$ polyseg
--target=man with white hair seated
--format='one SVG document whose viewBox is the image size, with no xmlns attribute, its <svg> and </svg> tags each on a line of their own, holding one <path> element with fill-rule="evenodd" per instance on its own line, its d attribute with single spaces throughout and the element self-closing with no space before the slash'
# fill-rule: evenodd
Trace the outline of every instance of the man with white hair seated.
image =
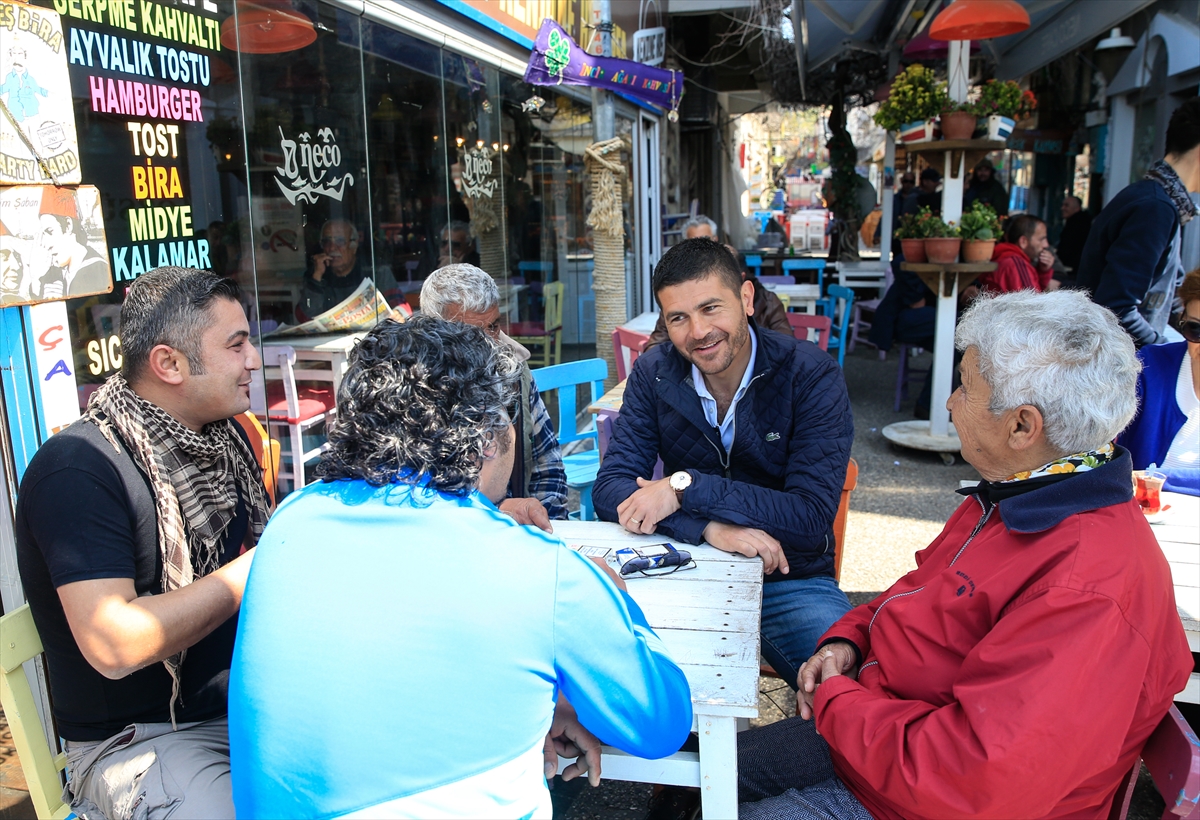
<svg viewBox="0 0 1200 820">
<path fill-rule="evenodd" d="M 520 402 L 514 423 L 521 445 L 515 453 L 507 498 L 498 506 L 521 524 L 531 524 L 552 533 L 550 520 L 567 520 L 567 492 L 566 475 L 555 429 L 528 367 L 529 351 L 502 332 L 499 305 L 500 298 L 497 284 L 489 274 L 472 264 L 454 262 L 436 270 L 424 281 L 420 297 L 421 311 L 440 318 L 472 325 L 482 329 L 491 339 L 511 347 L 521 360 L 521 379 Z"/>
<path fill-rule="evenodd" d="M 743 267 L 742 271 L 743 279 L 752 283 L 753 291 L 753 314 L 756 327 L 771 329 L 789 336 L 793 335 L 792 327 L 788 321 L 786 309 L 779 297 L 765 287 Z M 717 225 L 713 220 L 704 215 L 697 215 L 689 219 L 683 226 L 683 239 L 708 238 L 715 242 L 719 241 Z M 650 338 L 645 345 L 646 350 L 669 340 L 669 336 L 664 320 L 660 315 Z M 724 245 L 735 259 L 739 259 L 739 254 L 732 245 Z"/>
<path fill-rule="evenodd" d="M 799 717 L 739 735 L 740 818 L 1104 817 L 1147 740 L 1187 681 L 1193 663 L 1174 601 L 1171 571 L 1131 491 L 1131 454 L 1112 441 L 1135 414 L 1138 365 L 1133 343 L 1112 314 L 1077 291 L 1019 292 L 975 301 L 956 329 L 963 385 L 948 400 L 964 456 L 983 476 L 934 542 L 916 556 L 917 567 L 869 604 L 854 608 L 833 625 L 800 671 Z"/>
</svg>

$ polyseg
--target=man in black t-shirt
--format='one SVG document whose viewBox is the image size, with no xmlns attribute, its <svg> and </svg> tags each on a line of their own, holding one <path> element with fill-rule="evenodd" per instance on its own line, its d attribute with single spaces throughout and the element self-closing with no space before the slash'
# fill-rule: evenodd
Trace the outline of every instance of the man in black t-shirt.
<svg viewBox="0 0 1200 820">
<path fill-rule="evenodd" d="M 270 512 L 258 465 L 243 434 L 230 417 L 249 409 L 250 373 L 262 366 L 239 302 L 237 283 L 197 269 L 159 268 L 136 279 L 122 308 L 120 332 L 124 354 L 123 368 L 94 394 L 83 418 L 47 441 L 31 461 L 19 489 L 15 527 L 19 570 L 46 653 L 57 731 L 66 741 L 72 808 L 83 818 L 147 816 L 233 817 L 226 720 L 226 692 L 238 611 L 255 546 Z"/>
</svg>

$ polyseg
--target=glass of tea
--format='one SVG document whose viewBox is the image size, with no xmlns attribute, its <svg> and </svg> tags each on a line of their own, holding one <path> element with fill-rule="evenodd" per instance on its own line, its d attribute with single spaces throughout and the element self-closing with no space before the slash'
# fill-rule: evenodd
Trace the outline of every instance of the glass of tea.
<svg viewBox="0 0 1200 820">
<path fill-rule="evenodd" d="M 1135 497 L 1145 515 L 1156 515 L 1162 510 L 1161 492 L 1166 479 L 1165 474 L 1154 471 L 1139 471 L 1135 476 Z"/>
</svg>

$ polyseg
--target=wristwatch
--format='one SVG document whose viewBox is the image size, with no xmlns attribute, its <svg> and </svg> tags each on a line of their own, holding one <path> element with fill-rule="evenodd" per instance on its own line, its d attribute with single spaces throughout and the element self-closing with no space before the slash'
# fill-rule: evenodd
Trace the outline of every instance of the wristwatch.
<svg viewBox="0 0 1200 820">
<path fill-rule="evenodd" d="M 669 485 L 674 491 L 678 502 L 682 506 L 684 492 L 692 483 L 692 477 L 688 471 L 679 471 L 671 475 L 669 481 Z"/>
</svg>

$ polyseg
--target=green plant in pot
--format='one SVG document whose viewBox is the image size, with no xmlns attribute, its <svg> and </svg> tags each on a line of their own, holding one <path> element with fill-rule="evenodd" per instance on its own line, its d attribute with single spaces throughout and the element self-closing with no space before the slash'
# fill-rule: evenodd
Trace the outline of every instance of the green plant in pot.
<svg viewBox="0 0 1200 820">
<path fill-rule="evenodd" d="M 1011 134 L 1017 120 L 1030 116 L 1037 107 L 1036 96 L 1030 91 L 1023 91 L 1016 81 L 998 81 L 993 79 L 988 81 L 981 87 L 979 99 L 975 106 L 978 117 L 986 119 L 988 138 L 993 140 L 1006 139 Z"/>
<path fill-rule="evenodd" d="M 964 262 L 985 262 L 991 259 L 997 238 L 1000 234 L 1000 220 L 992 207 L 978 200 L 972 203 L 971 209 L 963 213 L 959 225 L 959 232 L 963 241 L 962 254 Z"/>
<path fill-rule="evenodd" d="M 905 134 L 918 125 L 925 126 L 928 134 L 932 134 L 931 121 L 942 113 L 949 101 L 946 84 L 937 81 L 933 71 L 919 64 L 913 64 L 908 67 L 893 80 L 888 98 L 880 104 L 879 110 L 874 116 L 874 122 L 886 130 L 900 133 L 902 141 L 920 141 Z"/>
<path fill-rule="evenodd" d="M 904 214 L 895 232 L 896 238 L 900 240 L 904 257 L 906 262 L 922 263 L 927 261 L 924 246 L 924 240 L 929 235 L 930 225 L 932 221 L 936 220 L 928 207 L 923 207 L 916 213 Z"/>
<path fill-rule="evenodd" d="M 959 235 L 959 231 L 953 222 L 947 223 L 937 217 L 933 217 L 926 222 L 927 233 L 924 242 L 926 256 L 929 262 L 940 264 L 950 264 L 956 262 L 962 241 Z"/>
</svg>

